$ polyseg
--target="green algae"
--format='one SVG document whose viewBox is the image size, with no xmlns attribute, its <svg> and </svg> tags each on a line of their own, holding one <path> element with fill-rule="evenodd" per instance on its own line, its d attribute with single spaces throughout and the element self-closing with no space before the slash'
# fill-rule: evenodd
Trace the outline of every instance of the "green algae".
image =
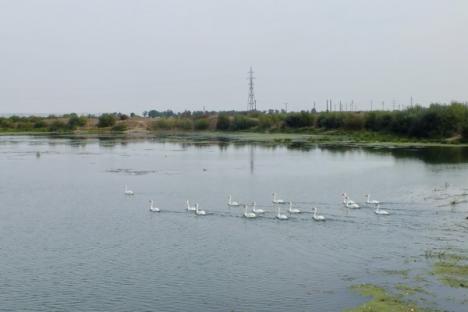
<svg viewBox="0 0 468 312">
<path fill-rule="evenodd" d="M 344 310 L 350 312 L 410 312 L 427 311 L 415 305 L 414 303 L 406 302 L 397 297 L 390 294 L 382 288 L 378 286 L 370 284 L 353 285 L 351 289 L 356 292 L 363 296 L 369 296 L 373 298 L 371 300 L 357 307 L 350 309 Z"/>
<path fill-rule="evenodd" d="M 433 265 L 432 272 L 438 278 L 440 282 L 450 287 L 459 288 L 468 288 L 468 265 L 460 263 L 460 261 L 439 261 Z"/>
</svg>

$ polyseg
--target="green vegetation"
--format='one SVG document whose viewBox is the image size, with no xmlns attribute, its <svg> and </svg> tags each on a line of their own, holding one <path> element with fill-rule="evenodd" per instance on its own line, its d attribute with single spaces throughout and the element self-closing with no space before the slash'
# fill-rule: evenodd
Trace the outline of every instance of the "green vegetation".
<svg viewBox="0 0 468 312">
<path fill-rule="evenodd" d="M 369 284 L 358 285 L 352 286 L 352 290 L 358 293 L 363 296 L 370 296 L 373 298 L 371 300 L 355 308 L 347 310 L 345 311 L 354 312 L 409 312 L 424 311 L 418 307 L 414 304 L 405 302 L 398 298 L 388 293 L 382 288 L 375 285 Z"/>
<path fill-rule="evenodd" d="M 455 287 L 468 288 L 468 265 L 456 260 L 450 261 L 441 261 L 434 264 L 433 267 L 432 273 L 436 275 L 441 282 L 446 285 L 451 287 Z"/>
<path fill-rule="evenodd" d="M 412 287 L 408 285 L 404 284 L 398 284 L 394 287 L 399 291 L 400 291 L 400 294 L 405 296 L 412 295 L 413 295 L 417 293 L 424 293 L 428 294 L 428 291 L 427 291 L 421 287 Z"/>
<path fill-rule="evenodd" d="M 128 126 L 127 125 L 122 123 L 117 123 L 119 124 L 114 125 L 111 130 L 115 132 L 123 132 L 127 130 L 128 130 Z"/>
<path fill-rule="evenodd" d="M 97 126 L 100 128 L 110 127 L 114 126 L 116 122 L 116 118 L 114 115 L 105 113 L 107 114 L 103 114 L 98 118 L 98 122 Z"/>
<path fill-rule="evenodd" d="M 38 117 L 22 117 L 14 116 L 0 118 L 0 132 L 59 132 L 80 130 L 81 131 L 131 131 L 137 129 L 141 131 L 194 131 L 248 132 L 267 133 L 285 133 L 306 134 L 315 136 L 315 143 L 327 142 L 332 141 L 336 143 L 363 142 L 380 142 L 405 143 L 410 142 L 447 144 L 468 143 L 468 106 L 460 103 L 453 103 L 449 105 L 433 104 L 426 108 L 418 106 L 399 111 L 345 112 L 323 112 L 307 111 L 287 113 L 283 111 L 245 112 L 228 111 L 224 112 L 185 111 L 178 113 L 169 110 L 163 111 L 152 110 L 143 112 L 143 118 L 133 113 L 129 115 L 118 113 L 106 113 L 97 117 L 72 114 L 60 116 Z M 113 128 L 118 123 L 118 128 Z"/>
</svg>

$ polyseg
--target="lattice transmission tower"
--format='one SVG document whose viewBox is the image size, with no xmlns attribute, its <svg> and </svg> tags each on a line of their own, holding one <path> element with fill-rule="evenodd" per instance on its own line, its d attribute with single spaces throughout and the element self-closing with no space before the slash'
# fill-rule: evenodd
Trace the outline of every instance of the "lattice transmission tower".
<svg viewBox="0 0 468 312">
<path fill-rule="evenodd" d="M 249 75 L 248 79 L 249 81 L 249 90 L 248 101 L 248 105 L 247 109 L 251 111 L 255 111 L 256 109 L 256 101 L 254 91 L 254 84 L 253 80 L 256 78 L 253 75 L 254 72 L 253 71 L 251 66 L 250 69 L 248 73 Z"/>
</svg>

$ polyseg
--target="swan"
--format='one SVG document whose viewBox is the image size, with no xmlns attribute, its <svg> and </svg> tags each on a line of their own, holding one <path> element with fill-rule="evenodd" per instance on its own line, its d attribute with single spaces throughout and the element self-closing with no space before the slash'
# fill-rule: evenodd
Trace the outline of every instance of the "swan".
<svg viewBox="0 0 468 312">
<path fill-rule="evenodd" d="M 248 212 L 247 209 L 247 205 L 244 204 L 244 212 L 243 216 L 246 218 L 255 218 L 257 217 L 255 213 L 251 212 Z"/>
<path fill-rule="evenodd" d="M 318 210 L 315 206 L 314 210 L 313 219 L 316 221 L 325 221 L 325 217 L 321 215 L 317 215 L 317 212 Z"/>
<path fill-rule="evenodd" d="M 266 212 L 264 210 L 259 208 L 257 210 L 256 206 L 256 202 L 254 200 L 253 204 L 253 208 L 252 211 L 257 214 L 262 214 Z"/>
<path fill-rule="evenodd" d="M 356 203 L 352 201 L 349 201 L 344 205 L 348 208 L 355 209 L 360 208 L 360 206 Z"/>
<path fill-rule="evenodd" d="M 282 220 L 287 220 L 288 218 L 288 216 L 280 213 L 280 208 L 278 205 L 278 211 L 276 217 L 277 219 Z"/>
<path fill-rule="evenodd" d="M 152 212 L 160 212 L 160 209 L 156 207 L 154 207 L 154 205 L 152 204 L 154 204 L 153 200 L 148 201 L 150 202 L 150 206 L 149 210 Z"/>
<path fill-rule="evenodd" d="M 389 215 L 389 213 L 385 210 L 380 209 L 380 205 L 378 204 L 377 203 L 375 213 L 378 215 Z"/>
<path fill-rule="evenodd" d="M 190 206 L 189 200 L 186 200 L 187 210 L 188 211 L 196 211 L 196 206 Z"/>
<path fill-rule="evenodd" d="M 371 200 L 370 198 L 370 194 L 367 194 L 365 195 L 367 199 L 366 203 L 369 204 L 380 204 L 380 201 L 376 200 Z"/>
<path fill-rule="evenodd" d="M 127 195 L 134 195 L 134 192 L 131 190 L 129 190 L 127 185 L 125 185 L 125 189 L 124 194 Z"/>
<path fill-rule="evenodd" d="M 301 213 L 301 211 L 300 210 L 296 208 L 292 208 L 292 203 L 290 200 L 289 205 L 288 211 L 290 214 L 295 213 Z"/>
<path fill-rule="evenodd" d="M 352 200 L 351 200 L 347 194 L 348 193 L 344 193 L 342 194 L 343 198 L 343 202 L 345 206 L 345 207 L 354 209 L 359 208 L 360 208 L 360 206 Z"/>
<path fill-rule="evenodd" d="M 195 214 L 198 215 L 206 215 L 206 212 L 203 210 L 199 210 L 199 207 L 198 202 L 195 207 Z"/>
<path fill-rule="evenodd" d="M 232 196 L 230 195 L 229 194 L 228 205 L 229 206 L 235 207 L 240 206 L 240 203 L 236 201 L 232 201 Z"/>
<path fill-rule="evenodd" d="M 286 202 L 282 199 L 277 199 L 277 193 L 272 193 L 273 197 L 272 202 L 275 204 L 285 204 Z"/>
</svg>

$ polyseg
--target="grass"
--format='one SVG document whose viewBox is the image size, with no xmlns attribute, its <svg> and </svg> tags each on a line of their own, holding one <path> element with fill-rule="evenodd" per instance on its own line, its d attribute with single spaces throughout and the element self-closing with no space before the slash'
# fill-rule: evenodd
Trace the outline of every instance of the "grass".
<svg viewBox="0 0 468 312">
<path fill-rule="evenodd" d="M 406 302 L 397 297 L 392 295 L 388 293 L 382 288 L 378 286 L 370 284 L 362 284 L 360 285 L 354 285 L 351 289 L 356 292 L 363 296 L 369 296 L 373 298 L 371 300 L 355 308 L 344 310 L 350 312 L 411 312 L 424 311 L 423 309 L 418 307 L 413 303 Z"/>
</svg>

